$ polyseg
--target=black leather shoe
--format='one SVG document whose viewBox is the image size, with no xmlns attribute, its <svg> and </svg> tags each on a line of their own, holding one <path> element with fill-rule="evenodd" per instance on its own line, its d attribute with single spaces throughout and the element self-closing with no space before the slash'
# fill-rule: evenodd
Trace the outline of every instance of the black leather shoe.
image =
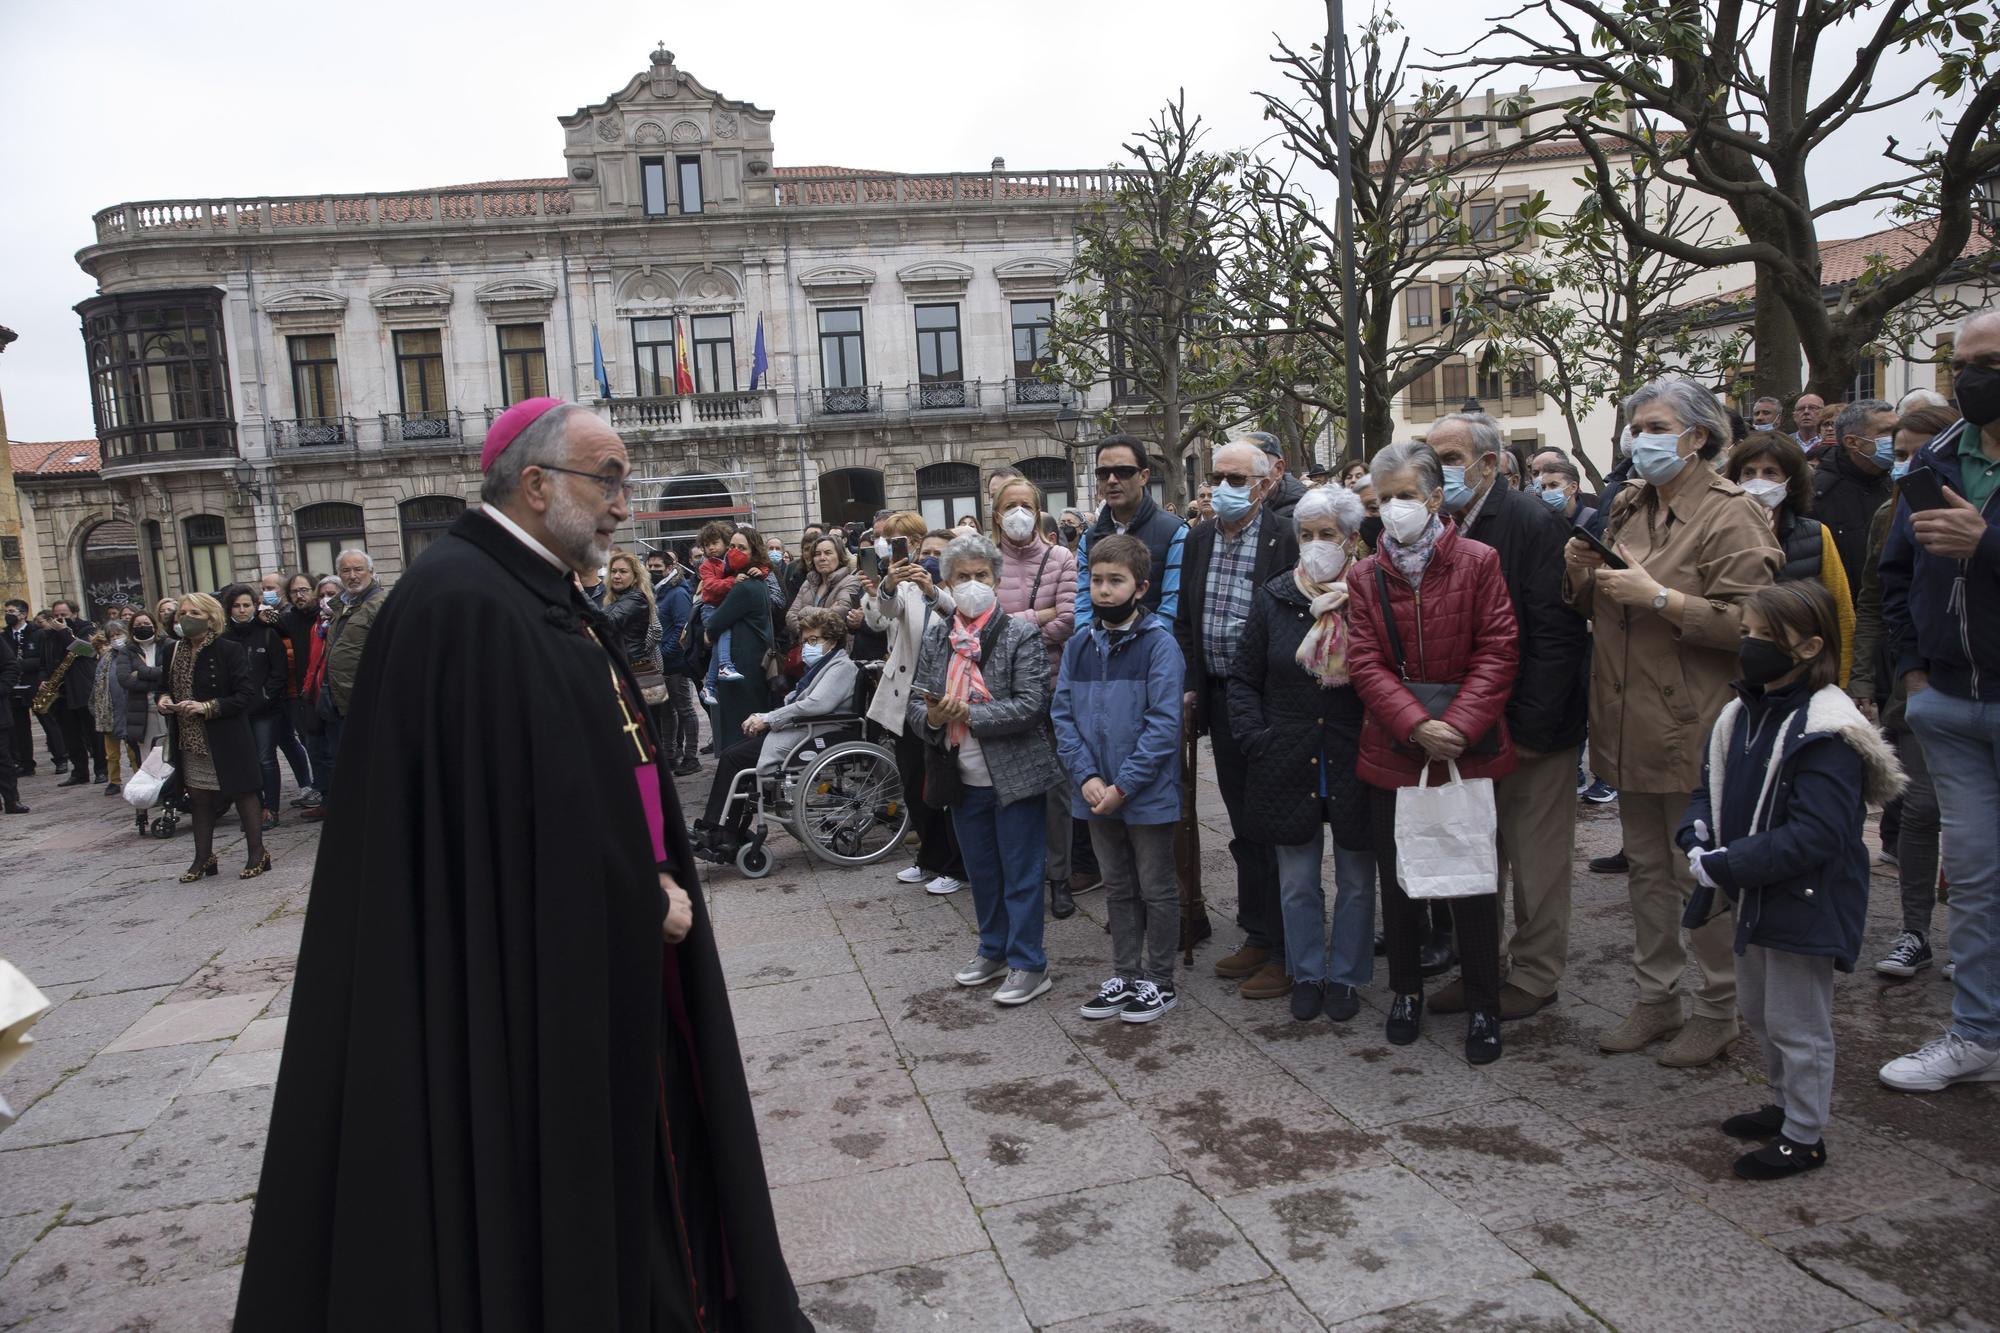
<svg viewBox="0 0 2000 1333">
<path fill-rule="evenodd" d="M 1325 988 L 1324 1013 L 1333 1022 L 1344 1023 L 1356 1017 L 1360 1008 L 1358 993 L 1354 987 L 1335 983 L 1328 983 Z"/>
<path fill-rule="evenodd" d="M 1422 1004 L 1422 996 L 1419 992 L 1411 994 L 1399 994 L 1395 997 L 1385 1025 L 1386 1040 L 1393 1045 L 1408 1045 L 1413 1043 L 1419 1035 Z"/>
<path fill-rule="evenodd" d="M 1609 856 L 1593 858 L 1588 862 L 1588 867 L 1593 873 L 1608 874 L 1623 874 L 1629 872 L 1629 862 L 1623 849 Z"/>
<path fill-rule="evenodd" d="M 1422 945 L 1419 957 L 1421 975 L 1426 978 L 1437 976 L 1449 971 L 1457 962 L 1457 957 L 1447 941 L 1439 940 Z"/>
<path fill-rule="evenodd" d="M 1073 898 L 1065 881 L 1048 881 L 1048 889 L 1050 913 L 1055 919 L 1062 920 L 1073 916 L 1076 910 Z"/>
<path fill-rule="evenodd" d="M 1501 1056 L 1502 1046 L 1498 1016 L 1492 1013 L 1475 1011 L 1470 1015 L 1465 1043 L 1465 1052 L 1468 1063 L 1475 1065 L 1491 1064 Z"/>
<path fill-rule="evenodd" d="M 1291 1014 L 1295 1021 L 1306 1022 L 1318 1017 L 1323 1007 L 1325 988 L 1320 982 L 1299 982 L 1295 981 L 1290 996 Z"/>
<path fill-rule="evenodd" d="M 1373 954 L 1377 957 L 1384 957 L 1387 951 L 1386 938 L 1384 932 L 1378 931 L 1374 933 L 1373 946 Z"/>
<path fill-rule="evenodd" d="M 10 814 L 26 814 L 31 813 L 30 808 L 24 804 L 16 802 L 5 806 L 5 813 Z"/>
<path fill-rule="evenodd" d="M 63 787 L 87 786 L 92 784 L 92 780 L 87 772 L 79 772 L 69 777 L 57 785 Z"/>
<path fill-rule="evenodd" d="M 1761 1149 L 1738 1158 L 1733 1166 L 1734 1174 L 1744 1180 L 1776 1180 L 1823 1166 L 1828 1158 L 1823 1140 L 1809 1145 L 1796 1142 L 1781 1134 Z"/>
</svg>

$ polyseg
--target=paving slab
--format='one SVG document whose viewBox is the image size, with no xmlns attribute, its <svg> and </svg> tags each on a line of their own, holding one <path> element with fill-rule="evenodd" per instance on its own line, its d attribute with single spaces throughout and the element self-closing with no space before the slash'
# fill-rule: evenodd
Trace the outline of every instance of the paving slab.
<svg viewBox="0 0 2000 1333">
<path fill-rule="evenodd" d="M 230 1333 L 240 1275 L 235 1267 L 185 1280 L 167 1280 L 121 1289 L 98 1299 L 39 1316 L 28 1326 L 35 1333 Z"/>
<path fill-rule="evenodd" d="M 1749 1082 L 1740 1066 L 1727 1060 L 1694 1070 L 1668 1068 L 1657 1063 L 1658 1046 L 1634 1054 L 1608 1055 L 1597 1050 L 1598 1033 L 1619 1023 L 1623 1016 L 1566 996 L 1563 1002 L 1527 1019 L 1508 1023 L 1504 1027 L 1505 1056 L 1485 1071 L 1488 1078 L 1511 1092 L 1537 1100 L 1567 1120 L 1578 1121 L 1622 1113 L 1629 1115 L 1712 1088 L 1745 1089 Z"/>
<path fill-rule="evenodd" d="M 1602 1333 L 1605 1327 L 1548 1280 L 1528 1279 L 1497 1284 L 1457 1295 L 1425 1301 L 1335 1324 L 1338 1333 Z"/>
<path fill-rule="evenodd" d="M 156 987 L 62 1000 L 56 1004 L 30 1030 L 37 1044 L 68 1038 L 97 1038 L 101 1048 L 117 1037 L 174 992 L 172 987 Z"/>
<path fill-rule="evenodd" d="M 836 938 L 790 940 L 732 948 L 724 967 L 727 986 L 733 990 L 856 972 L 857 968 L 846 941 Z"/>
<path fill-rule="evenodd" d="M 4 1277 L 16 1260 L 27 1252 L 36 1239 L 57 1222 L 59 1214 L 54 1211 L 21 1212 L 0 1219 L 0 1277 Z"/>
<path fill-rule="evenodd" d="M 1326 1022 L 1295 1024 L 1288 1017 L 1257 1025 L 1246 1031 L 1250 1041 L 1347 1119 L 1364 1128 L 1373 1128 L 1506 1098 L 1508 1091 L 1483 1071 L 1467 1065 L 1461 1053 L 1450 1053 L 1427 1041 L 1396 1047 L 1384 1041 L 1380 1019 L 1365 1006 L 1359 1016 L 1345 1025 Z"/>
<path fill-rule="evenodd" d="M 1692 1199 L 1664 1195 L 1660 1199 L 1508 1232 L 1502 1239 L 1586 1307 L 1622 1333 L 1681 1333 L 1694 1328 L 1709 1333 L 1797 1333 L 1840 1328 L 1872 1318 L 1875 1312 L 1834 1287 L 1824 1283 Z"/>
<path fill-rule="evenodd" d="M 920 1163 L 871 1173 L 774 1188 L 772 1193 L 781 1239 L 795 1283 L 806 1284 L 918 1264 L 988 1249 L 988 1241 L 957 1174 L 946 1161 Z"/>
<path fill-rule="evenodd" d="M 827 1027 L 877 1017 L 876 1002 L 858 973 L 757 986 L 731 994 L 731 1007 L 739 1035 L 752 1037 Z"/>
<path fill-rule="evenodd" d="M 718 947 L 729 957 L 738 950 L 759 945 L 818 939 L 840 938 L 838 924 L 822 902 L 800 909 L 744 918 L 714 920 L 713 928 Z"/>
<path fill-rule="evenodd" d="M 248 1235 L 251 1209 L 247 1201 L 150 1212 L 80 1225 L 60 1225 L 43 1236 L 0 1282 L 0 1324 L 36 1317 L 35 1328 L 43 1327 L 39 1315 L 68 1313 L 81 1327 L 116 1328 L 118 1324 L 80 1322 L 85 1311 L 139 1287 L 173 1284 L 233 1267 L 240 1260 Z"/>
<path fill-rule="evenodd" d="M 120 1171 L 119 1160 L 126 1148 L 139 1137 L 135 1132 L 38 1147 L 12 1147 L 12 1136 L 0 1137 L 0 1214 L 59 1210 L 101 1190 Z"/>
<path fill-rule="evenodd" d="M 1174 1176 L 1157 1177 L 988 1209 L 981 1215 L 1030 1319 L 1039 1326 L 1175 1298 L 1264 1278 L 1271 1270 L 1226 1216 L 1187 1182 Z"/>
<path fill-rule="evenodd" d="M 941 1328 L 957 1333 L 1027 1333 L 1030 1328 L 1001 1266 L 990 1250 L 976 1254 L 811 1285 L 800 1290 L 802 1307 L 822 1333 L 933 1333 Z"/>
<path fill-rule="evenodd" d="M 754 1090 L 752 1096 L 768 1179 L 773 1186 L 858 1174 L 946 1156 L 945 1148 L 906 1071 L 892 1069 L 834 1078 L 786 1082 Z"/>
<path fill-rule="evenodd" d="M 806 1031 L 741 1038 L 740 1043 L 749 1084 L 755 1088 L 803 1079 L 814 1080 L 903 1067 L 903 1061 L 886 1024 L 879 1017 Z"/>
<path fill-rule="evenodd" d="M 96 1188 L 80 1196 L 67 1221 L 78 1221 L 101 1216 L 148 1212 L 193 1203 L 243 1198 L 255 1192 L 274 1088 L 263 1085 L 196 1096 L 191 1086 L 116 1159 L 112 1173 L 100 1178 Z"/>
<path fill-rule="evenodd" d="M 973 1200 L 980 1207 L 1166 1173 L 1174 1169 L 1165 1149 L 1134 1113 L 1120 1101 L 1102 1076 L 1087 1068 L 930 1095 L 928 1106 Z"/>
<path fill-rule="evenodd" d="M 105 1049 L 106 1054 L 237 1038 L 276 994 L 275 989 L 216 997 L 164 1003 L 148 1010 Z"/>
<path fill-rule="evenodd" d="M 1128 1098 L 1140 1099 L 1210 1087 L 1228 1087 L 1283 1072 L 1269 1057 L 1235 1038 L 1233 1030 L 1210 1010 L 1194 1001 L 1182 1001 L 1164 1017 L 1147 1024 L 1083 1020 L 1075 1009 L 1095 991 L 1081 991 L 1055 1013 L 1082 1053 Z"/>
<path fill-rule="evenodd" d="M 1225 1088 L 1203 1088 L 1146 1098 L 1137 1103 L 1142 1120 L 1169 1146 L 1176 1166 L 1188 1173 L 1198 1186 L 1213 1196 L 1314 1179 L 1363 1166 L 1384 1165 L 1390 1160 L 1381 1138 L 1352 1124 L 1286 1074 L 1246 1079 Z"/>
<path fill-rule="evenodd" d="M 2000 1194 L 1970 1183 L 1945 1196 L 1902 1203 L 1869 1216 L 1791 1232 L 1774 1239 L 1775 1246 L 1814 1275 L 1911 1327 L 1927 1329 L 1971 1329 L 2000 1327 L 2000 1295 L 1995 1295 L 1994 1274 L 2000 1270 Z"/>
<path fill-rule="evenodd" d="M 1050 1325 L 1049 1333 L 1176 1333 L 1180 1330 L 1257 1330 L 1263 1333 L 1322 1333 L 1323 1327 L 1279 1281 L 1264 1281 L 1219 1290 L 1171 1302 Z"/>
<path fill-rule="evenodd" d="M 909 1062 L 918 1087 L 925 1095 L 1020 1077 L 1088 1068 L 1089 1064 L 1057 1022 L 1045 1000 L 1010 1008 L 992 1002 L 993 987 L 965 988 L 948 982 L 916 991 L 882 992 L 881 1009 L 898 1046 Z"/>
<path fill-rule="evenodd" d="M 296 968 L 296 957 L 285 956 L 241 962 L 214 962 L 199 970 L 171 995 L 174 1000 L 206 999 L 241 994 L 278 991 L 291 984 Z"/>
<path fill-rule="evenodd" d="M 1329 1324 L 1427 1299 L 1460 1294 L 1533 1273 L 1531 1267 L 1437 1191 L 1400 1165 L 1359 1169 L 1313 1183 L 1284 1186 L 1223 1199 L 1221 1204 L 1315 1316 Z"/>
<path fill-rule="evenodd" d="M 1493 1231 L 1502 1231 L 1657 1196 L 1672 1188 L 1671 1182 L 1540 1107 L 1519 1099 L 1472 1107 L 1395 1125 L 1388 1136 L 1398 1160 Z"/>
<path fill-rule="evenodd" d="M 282 1049 L 288 1019 L 281 1016 L 260 1018 L 252 1021 L 230 1047 L 228 1054 L 233 1057 L 251 1053 Z"/>
<path fill-rule="evenodd" d="M 239 1052 L 234 1045 L 228 1051 L 210 1062 L 188 1087 L 184 1096 L 201 1096 L 211 1093 L 273 1085 L 277 1080 L 283 1051 L 272 1049 Z"/>
<path fill-rule="evenodd" d="M 143 1129 L 152 1123 L 226 1044 L 220 1041 L 100 1055 L 36 1104 L 0 1136 L 0 1147 L 10 1150 Z"/>
<path fill-rule="evenodd" d="M 856 941 L 851 944 L 853 955 L 871 986 L 880 991 L 924 990 L 945 984 L 970 955 L 975 939 L 954 935 L 902 932 L 881 938 Z"/>
</svg>

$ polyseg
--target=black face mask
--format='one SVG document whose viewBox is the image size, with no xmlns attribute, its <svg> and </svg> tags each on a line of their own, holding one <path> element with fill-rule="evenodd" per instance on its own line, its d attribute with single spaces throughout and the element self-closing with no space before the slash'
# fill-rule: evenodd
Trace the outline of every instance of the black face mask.
<svg viewBox="0 0 2000 1333">
<path fill-rule="evenodd" d="M 1359 526 L 1358 534 L 1362 542 L 1372 550 L 1379 546 L 1383 529 L 1383 520 L 1378 516 L 1366 516 Z"/>
<path fill-rule="evenodd" d="M 1959 372 L 1955 377 L 1954 390 L 1959 409 L 1968 423 L 1982 428 L 2000 419 L 2000 368 L 1973 365 Z"/>
<path fill-rule="evenodd" d="M 154 629 L 149 626 L 133 627 L 129 635 L 134 639 L 142 642 L 150 640 L 154 637 Z"/>
<path fill-rule="evenodd" d="M 1739 647 L 1739 669 L 1741 679 L 1747 684 L 1755 686 L 1767 686 L 1793 670 L 1798 664 L 1792 655 L 1770 640 L 1743 637 Z"/>
<path fill-rule="evenodd" d="M 1139 598 L 1136 593 L 1119 603 L 1109 605 L 1093 601 L 1093 613 L 1106 626 L 1123 626 L 1130 617 Z"/>
</svg>

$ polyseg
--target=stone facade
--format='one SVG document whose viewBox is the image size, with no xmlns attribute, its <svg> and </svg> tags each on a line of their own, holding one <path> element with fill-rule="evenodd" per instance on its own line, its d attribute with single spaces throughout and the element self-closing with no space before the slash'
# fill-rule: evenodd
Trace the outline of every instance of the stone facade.
<svg viewBox="0 0 2000 1333">
<path fill-rule="evenodd" d="M 196 579 L 193 532 L 225 531 L 235 574 L 313 564 L 333 545 L 362 544 L 392 579 L 421 540 L 407 530 L 477 496 L 477 452 L 489 423 L 508 402 L 540 391 L 590 404 L 627 439 L 640 487 L 629 542 L 685 537 L 708 513 L 729 512 L 789 541 L 811 520 L 852 518 L 881 505 L 951 514 L 985 499 L 965 470 L 1024 462 L 1077 496 L 1069 445 L 1080 415 L 1099 406 L 1038 379 L 1036 314 L 1065 290 L 1077 213 L 1107 187 L 1104 173 L 989 171 L 925 176 L 774 164 L 771 112 L 705 89 L 662 48 L 620 92 L 562 117 L 564 175 L 392 194 L 119 204 L 96 215 L 97 242 L 77 256 L 100 294 L 79 306 L 103 457 L 101 481 L 116 515 L 159 535 L 159 560 L 144 560 L 149 597 Z M 87 531 L 94 509 L 45 502 L 44 583 L 71 582 Z M 675 361 L 686 362 L 695 391 L 675 393 Z M 608 398 L 595 378 L 594 340 L 601 345 Z M 750 387 L 760 329 L 767 364 Z"/>
</svg>

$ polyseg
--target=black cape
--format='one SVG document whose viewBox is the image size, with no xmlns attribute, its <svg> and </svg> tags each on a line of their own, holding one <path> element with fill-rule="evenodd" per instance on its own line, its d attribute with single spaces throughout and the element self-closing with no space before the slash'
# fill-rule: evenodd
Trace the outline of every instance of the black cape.
<svg viewBox="0 0 2000 1333">
<path fill-rule="evenodd" d="M 381 609 L 360 667 L 315 872 L 235 1327 L 241 1333 L 310 1330 L 809 1330 L 780 1248 L 724 981 L 673 786 L 660 769 L 668 859 L 656 863 L 609 667 L 614 660 L 635 700 L 629 669 L 579 630 L 586 611 L 566 578 L 475 510 L 424 552 Z M 694 899 L 694 928 L 681 946 L 663 947 L 657 869 L 669 868 Z"/>
</svg>

